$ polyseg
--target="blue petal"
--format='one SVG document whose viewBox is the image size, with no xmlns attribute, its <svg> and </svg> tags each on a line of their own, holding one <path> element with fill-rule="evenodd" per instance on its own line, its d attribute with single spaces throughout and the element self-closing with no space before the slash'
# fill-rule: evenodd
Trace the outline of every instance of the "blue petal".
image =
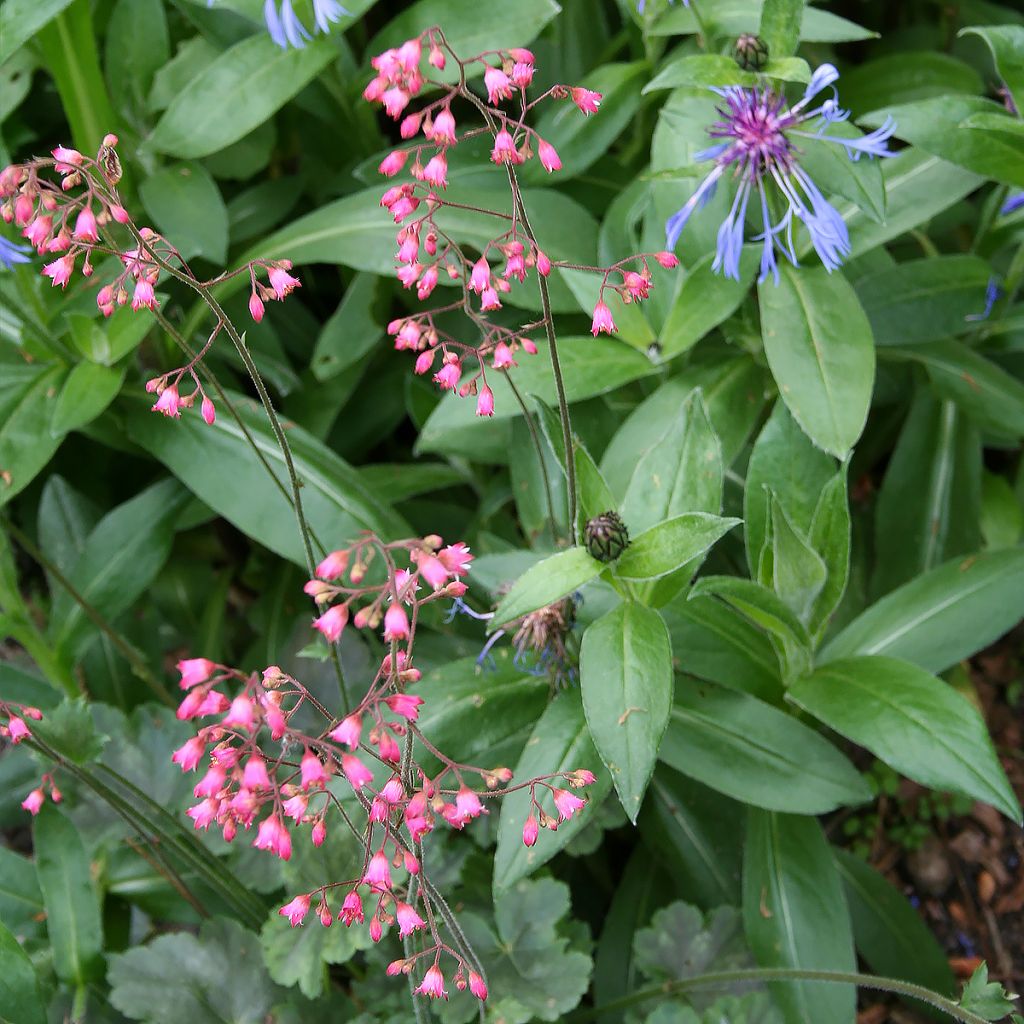
<svg viewBox="0 0 1024 1024">
<path fill-rule="evenodd" d="M 716 256 L 711 269 L 716 272 L 722 270 L 725 277 L 740 281 L 739 263 L 742 250 L 746 208 L 749 200 L 750 186 L 748 182 L 744 182 L 738 190 L 730 212 L 721 225 L 718 232 Z"/>
<path fill-rule="evenodd" d="M 1002 293 L 996 277 L 990 277 L 987 283 L 986 292 L 986 303 L 983 313 L 965 315 L 965 320 L 970 321 L 979 321 L 987 319 L 991 313 L 992 309 Z"/>
<path fill-rule="evenodd" d="M 762 219 L 764 229 L 761 235 L 755 236 L 755 240 L 763 240 L 758 283 L 763 283 L 771 272 L 776 286 L 780 283 L 780 277 L 774 250 L 774 232 L 772 227 L 770 214 L 764 189 L 759 185 Z"/>
<path fill-rule="evenodd" d="M 283 49 L 287 49 L 288 45 L 284 32 L 277 6 L 276 0 L 265 0 L 264 9 L 264 18 L 268 32 L 273 42 Z"/>
<path fill-rule="evenodd" d="M 803 220 L 808 229 L 812 243 L 822 263 L 830 272 L 841 266 L 843 258 L 851 252 L 847 226 L 838 212 L 827 200 L 810 178 L 799 169 L 794 169 L 793 176 L 798 180 L 811 201 L 812 209 L 796 208 L 794 212 Z"/>
<path fill-rule="evenodd" d="M 835 66 L 826 62 L 816 69 L 806 89 L 802 99 L 797 106 L 802 107 L 825 88 L 838 80 L 839 74 Z"/>
<path fill-rule="evenodd" d="M 1004 215 L 1008 214 L 1024 206 L 1024 191 L 1020 191 L 1009 195 L 1001 208 L 1000 213 Z"/>
<path fill-rule="evenodd" d="M 310 35 L 298 19 L 292 6 L 292 0 L 283 0 L 281 7 L 281 18 L 286 38 L 291 45 L 298 49 L 304 48 L 306 40 L 311 39 Z"/>
<path fill-rule="evenodd" d="M 27 254 L 28 248 L 11 242 L 2 236 L 0 236 L 0 266 L 7 270 L 12 269 L 15 264 L 30 262 L 30 258 Z"/>
<path fill-rule="evenodd" d="M 824 128 L 813 134 L 797 130 L 792 131 L 791 134 L 823 140 L 843 146 L 851 160 L 856 161 L 863 153 L 873 157 L 887 157 L 897 155 L 887 147 L 888 140 L 892 137 L 896 129 L 896 123 L 891 117 L 887 117 L 883 125 L 861 138 L 848 138 L 832 136 L 824 133 Z"/>
<path fill-rule="evenodd" d="M 313 0 L 314 18 L 318 31 L 325 34 L 329 33 L 331 24 L 350 14 L 337 0 Z"/>
<path fill-rule="evenodd" d="M 722 173 L 722 167 L 716 167 L 705 178 L 697 190 L 681 208 L 666 221 L 666 248 L 670 250 L 674 249 L 681 233 L 690 216 L 697 208 L 702 207 L 711 199 L 715 192 L 718 180 Z"/>
</svg>

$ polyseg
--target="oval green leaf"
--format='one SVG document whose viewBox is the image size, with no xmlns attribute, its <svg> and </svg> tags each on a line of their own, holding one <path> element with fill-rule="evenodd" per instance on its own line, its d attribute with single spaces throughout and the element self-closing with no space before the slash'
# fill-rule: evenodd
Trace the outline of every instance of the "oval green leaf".
<svg viewBox="0 0 1024 1024">
<path fill-rule="evenodd" d="M 593 558 L 584 547 L 573 547 L 551 556 L 533 566 L 522 575 L 502 599 L 497 607 L 492 621 L 495 626 L 501 626 L 570 594 L 599 575 L 604 570 L 604 564 Z"/>
</svg>

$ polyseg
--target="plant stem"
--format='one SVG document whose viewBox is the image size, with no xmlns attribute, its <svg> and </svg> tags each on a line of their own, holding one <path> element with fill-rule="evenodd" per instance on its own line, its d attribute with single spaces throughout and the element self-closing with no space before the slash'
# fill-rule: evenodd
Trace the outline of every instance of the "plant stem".
<svg viewBox="0 0 1024 1024">
<path fill-rule="evenodd" d="M 553 538 L 558 538 L 558 524 L 554 509 L 553 496 L 543 448 L 541 444 L 534 420 L 520 392 L 515 384 L 511 375 L 506 372 L 505 377 L 521 409 L 532 440 L 539 464 L 542 477 L 551 529 Z"/>
<path fill-rule="evenodd" d="M 598 1007 L 587 1008 L 571 1014 L 565 1019 L 570 1024 L 582 1024 L 608 1013 L 654 999 L 684 993 L 692 989 L 708 986 L 718 986 L 740 982 L 811 981 L 841 984 L 849 984 L 917 999 L 942 1011 L 963 1024 L 986 1024 L 983 1018 L 963 1008 L 944 996 L 918 985 L 900 980 L 851 972 L 790 968 L 753 968 L 712 972 L 677 981 L 671 981 L 633 993 Z"/>
</svg>

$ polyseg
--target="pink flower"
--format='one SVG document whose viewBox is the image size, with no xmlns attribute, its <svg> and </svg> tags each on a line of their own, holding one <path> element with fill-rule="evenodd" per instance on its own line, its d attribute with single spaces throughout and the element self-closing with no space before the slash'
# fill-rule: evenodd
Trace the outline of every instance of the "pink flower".
<svg viewBox="0 0 1024 1024">
<path fill-rule="evenodd" d="M 136 282 L 131 305 L 133 311 L 137 311 L 142 308 L 157 309 L 157 303 L 153 286 L 147 279 L 143 278 Z"/>
<path fill-rule="evenodd" d="M 275 293 L 277 299 L 282 300 L 296 288 L 301 286 L 300 281 L 288 273 L 286 268 L 274 266 L 269 268 L 268 273 L 269 282 Z"/>
<path fill-rule="evenodd" d="M 408 151 L 404 150 L 395 150 L 388 154 L 381 162 L 378 169 L 381 174 L 388 177 L 392 177 L 401 171 L 405 164 L 408 157 Z"/>
<path fill-rule="evenodd" d="M 518 61 L 514 63 L 511 77 L 512 83 L 517 87 L 523 89 L 527 88 L 532 82 L 534 71 L 534 67 L 532 63 Z"/>
<path fill-rule="evenodd" d="M 655 259 L 663 268 L 670 269 L 677 267 L 679 264 L 679 260 L 673 253 L 666 251 L 662 251 L 655 254 Z"/>
<path fill-rule="evenodd" d="M 512 98 L 512 83 L 503 70 L 489 66 L 484 75 L 484 83 L 488 93 L 488 102 L 494 104 L 503 99 Z"/>
<path fill-rule="evenodd" d="M 214 403 L 209 397 L 204 395 L 201 405 L 201 415 L 204 421 L 209 425 L 213 425 L 216 418 L 216 411 Z"/>
<path fill-rule="evenodd" d="M 623 284 L 628 293 L 629 299 L 641 300 L 646 299 L 649 295 L 651 284 L 651 280 L 648 275 L 631 271 L 625 271 L 623 274 Z"/>
<path fill-rule="evenodd" d="M 388 696 L 384 701 L 392 712 L 410 721 L 417 721 L 419 713 L 418 709 L 424 703 L 423 698 L 410 694 L 401 693 Z"/>
<path fill-rule="evenodd" d="M 596 337 L 600 332 L 611 333 L 617 332 L 617 328 L 613 320 L 611 310 L 603 300 L 599 300 L 594 308 L 591 334 Z"/>
<path fill-rule="evenodd" d="M 436 963 L 428 969 L 420 985 L 413 992 L 425 995 L 431 998 L 443 998 L 447 1000 L 448 996 L 444 988 L 444 977 Z"/>
<path fill-rule="evenodd" d="M 384 619 L 384 641 L 391 641 L 409 638 L 409 623 L 407 615 L 403 607 L 399 604 L 392 603 L 387 609 Z"/>
<path fill-rule="evenodd" d="M 206 744 L 197 736 L 190 739 L 172 754 L 172 763 L 178 764 L 183 772 L 194 771 L 205 752 Z"/>
<path fill-rule="evenodd" d="M 265 760 L 257 754 L 253 754 L 248 759 L 244 768 L 242 784 L 245 788 L 252 790 L 270 789 L 272 785 L 266 766 Z"/>
<path fill-rule="evenodd" d="M 27 738 L 31 737 L 32 733 L 22 718 L 12 715 L 7 724 L 8 733 L 12 743 L 17 744 Z"/>
<path fill-rule="evenodd" d="M 439 144 L 446 143 L 452 145 L 456 144 L 456 122 L 449 108 L 445 107 L 438 113 L 433 122 L 430 137 L 434 142 Z"/>
<path fill-rule="evenodd" d="M 264 303 L 256 292 L 252 292 L 249 301 L 249 310 L 251 316 L 255 323 L 260 323 L 264 317 L 265 309 Z"/>
<path fill-rule="evenodd" d="M 448 572 L 438 558 L 433 555 L 421 552 L 417 561 L 417 565 L 420 574 L 435 591 L 441 589 L 448 581 Z"/>
<path fill-rule="evenodd" d="M 243 694 L 236 697 L 231 703 L 229 712 L 224 718 L 222 724 L 226 727 L 234 726 L 252 732 L 256 726 L 255 707 L 250 698 Z"/>
<path fill-rule="evenodd" d="M 498 297 L 497 290 L 490 286 L 485 288 L 481 296 L 481 311 L 491 311 L 501 308 L 501 303 Z"/>
<path fill-rule="evenodd" d="M 487 1000 L 488 992 L 486 984 L 481 976 L 474 971 L 470 971 L 469 976 L 469 988 L 471 993 L 476 997 L 482 1001 Z"/>
<path fill-rule="evenodd" d="M 216 798 L 207 798 L 200 803 L 188 809 L 185 813 L 193 819 L 195 829 L 207 830 L 218 814 L 220 803 Z"/>
<path fill-rule="evenodd" d="M 110 204 L 109 211 L 112 217 L 117 223 L 126 224 L 129 222 L 129 215 L 125 209 L 119 205 L 115 204 Z"/>
<path fill-rule="evenodd" d="M 573 87 L 570 90 L 572 100 L 583 113 L 588 116 L 597 112 L 602 99 L 602 94 L 594 91 L 579 87 Z"/>
<path fill-rule="evenodd" d="M 75 258 L 71 255 L 66 255 L 44 266 L 42 273 L 52 279 L 52 286 L 60 285 L 63 289 L 69 280 L 74 269 Z"/>
<path fill-rule="evenodd" d="M 437 187 L 445 188 L 447 185 L 447 162 L 444 153 L 441 152 L 432 157 L 425 167 L 423 171 L 422 179 L 428 183 Z"/>
<path fill-rule="evenodd" d="M 347 605 L 334 605 L 314 621 L 313 625 L 331 644 L 339 639 L 348 620 L 349 612 Z"/>
<path fill-rule="evenodd" d="M 528 847 L 534 846 L 537 841 L 539 833 L 539 827 L 536 817 L 531 813 L 524 824 L 523 831 L 523 843 Z"/>
<path fill-rule="evenodd" d="M 373 781 L 373 774 L 358 757 L 345 753 L 342 757 L 342 769 L 345 776 L 354 789 L 359 789 Z"/>
<path fill-rule="evenodd" d="M 90 208 L 87 206 L 82 208 L 76 219 L 73 234 L 75 238 L 91 242 L 98 242 L 99 239 L 96 219 Z"/>
<path fill-rule="evenodd" d="M 34 246 L 41 252 L 44 244 L 51 232 L 52 228 L 52 218 L 47 215 L 35 218 L 23 231 L 22 235 Z"/>
<path fill-rule="evenodd" d="M 515 146 L 513 136 L 503 127 L 495 136 L 491 157 L 492 162 L 497 164 L 522 162 Z"/>
<path fill-rule="evenodd" d="M 316 567 L 316 574 L 320 579 L 327 580 L 340 578 L 348 568 L 349 556 L 348 551 L 340 550 L 329 553 Z"/>
<path fill-rule="evenodd" d="M 220 764 L 213 764 L 204 776 L 194 788 L 193 793 L 195 797 L 215 797 L 224 786 L 226 778 L 226 770 Z"/>
<path fill-rule="evenodd" d="M 564 821 L 568 820 L 579 810 L 585 806 L 585 801 L 577 797 L 567 790 L 553 789 L 553 796 L 554 802 L 559 814 L 559 820 Z"/>
<path fill-rule="evenodd" d="M 310 908 L 310 897 L 307 893 L 296 897 L 286 905 L 280 908 L 279 914 L 288 918 L 289 922 L 293 928 L 302 924 Z"/>
<path fill-rule="evenodd" d="M 458 577 L 466 575 L 469 570 L 469 564 L 474 558 L 468 546 L 461 542 L 445 547 L 439 552 L 438 557 L 442 563 L 451 574 Z"/>
<path fill-rule="evenodd" d="M 476 416 L 484 416 L 488 417 L 493 416 L 494 408 L 494 398 L 492 390 L 485 384 L 479 392 L 476 411 Z"/>
<path fill-rule="evenodd" d="M 34 816 L 38 814 L 45 800 L 45 796 L 42 788 L 36 788 L 22 801 L 20 806 L 26 811 Z"/>
<path fill-rule="evenodd" d="M 426 923 L 411 905 L 400 901 L 396 901 L 396 916 L 399 927 L 399 937 L 404 938 L 414 931 L 425 927 Z"/>
<path fill-rule="evenodd" d="M 354 714 L 347 717 L 333 730 L 328 734 L 329 738 L 346 745 L 351 749 L 355 749 L 359 743 L 362 725 L 361 715 Z"/>
<path fill-rule="evenodd" d="M 309 798 L 302 794 L 297 794 L 283 801 L 282 808 L 285 816 L 291 818 L 296 824 L 300 823 L 307 810 Z"/>
<path fill-rule="evenodd" d="M 594 773 L 586 769 L 579 769 L 574 773 L 575 777 L 575 784 L 583 786 L 593 784 L 596 780 Z"/>
<path fill-rule="evenodd" d="M 427 299 L 437 285 L 438 277 L 438 273 L 437 264 L 428 267 L 422 275 L 418 283 L 417 292 L 417 296 L 421 301 Z"/>
<path fill-rule="evenodd" d="M 257 848 L 273 852 L 281 859 L 286 861 L 290 859 L 291 853 L 291 841 L 289 832 L 281 820 L 275 815 L 271 815 L 259 824 L 257 836 L 252 845 Z"/>
<path fill-rule="evenodd" d="M 329 781 L 329 775 L 320 759 L 311 751 L 307 748 L 300 762 L 301 774 L 301 785 L 304 790 L 314 786 L 322 788 Z"/>
<path fill-rule="evenodd" d="M 414 372 L 421 375 L 428 372 L 431 368 L 436 354 L 436 349 L 428 349 L 418 355 L 414 368 Z"/>
<path fill-rule="evenodd" d="M 456 809 L 460 817 L 464 819 L 474 818 L 484 813 L 484 809 L 476 793 L 464 786 L 460 788 L 456 798 Z"/>
<path fill-rule="evenodd" d="M 203 699 L 196 713 L 199 717 L 220 714 L 228 710 L 230 703 L 226 697 L 220 692 L 215 690 L 210 690 Z M 196 692 L 201 694 L 201 690 Z"/>
<path fill-rule="evenodd" d="M 446 65 L 446 58 L 444 53 L 436 44 L 432 44 L 430 50 L 428 61 L 434 67 L 440 70 L 444 69 Z"/>
<path fill-rule="evenodd" d="M 548 173 L 562 169 L 562 163 L 558 154 L 554 147 L 549 143 L 542 139 L 538 143 L 538 155 L 542 165 Z"/>
<path fill-rule="evenodd" d="M 514 359 L 511 348 L 504 342 L 499 342 L 494 349 L 492 365 L 495 369 L 504 369 L 513 368 L 518 365 Z"/>
<path fill-rule="evenodd" d="M 404 796 L 404 788 L 398 776 L 392 776 L 381 791 L 380 796 L 385 803 L 393 806 L 401 802 Z"/>
<path fill-rule="evenodd" d="M 409 102 L 410 98 L 409 94 L 403 89 L 397 86 L 393 86 L 385 91 L 381 97 L 386 113 L 392 118 L 397 120 Z"/>
<path fill-rule="evenodd" d="M 375 914 L 371 919 L 368 927 L 368 931 L 372 942 L 376 943 L 380 941 L 383 933 L 383 927 L 380 918 Z"/>
<path fill-rule="evenodd" d="M 422 115 L 418 113 L 412 113 L 403 118 L 400 124 L 400 134 L 403 139 L 410 139 L 414 137 L 419 130 L 422 119 Z"/>
<path fill-rule="evenodd" d="M 385 761 L 389 763 L 394 764 L 398 762 L 400 755 L 400 749 L 390 733 L 380 730 L 374 742 L 377 745 L 380 757 Z"/>
<path fill-rule="evenodd" d="M 391 886 L 390 864 L 383 847 L 370 858 L 362 882 L 378 890 L 389 890 Z"/>
<path fill-rule="evenodd" d="M 180 418 L 180 397 L 176 385 L 171 385 L 165 388 L 152 408 L 153 411 L 157 411 L 171 418 Z"/>
<path fill-rule="evenodd" d="M 61 173 L 68 173 L 83 162 L 83 155 L 78 151 L 74 149 L 59 146 L 51 151 L 54 158 L 57 161 L 56 170 Z"/>
<path fill-rule="evenodd" d="M 216 668 L 215 663 L 205 658 L 195 658 L 191 659 L 184 659 L 178 662 L 176 667 L 181 675 L 180 685 L 181 689 L 186 690 L 200 683 L 207 681 L 213 674 Z"/>
<path fill-rule="evenodd" d="M 469 289 L 478 294 L 482 293 L 489 285 L 490 281 L 490 269 L 485 257 L 481 256 L 479 260 L 474 264 L 471 274 Z"/>
<path fill-rule="evenodd" d="M 310 837 L 311 841 L 315 847 L 319 848 L 325 840 L 327 835 L 326 827 L 322 819 L 316 821 L 311 830 Z M 325 927 L 331 922 L 324 922 L 322 917 L 320 917 Z"/>
<path fill-rule="evenodd" d="M 346 896 L 343 902 L 342 908 L 338 915 L 338 919 L 344 922 L 346 926 L 350 926 L 353 922 L 362 923 L 364 918 L 361 898 L 356 890 L 351 890 Z"/>
<path fill-rule="evenodd" d="M 549 276 L 551 269 L 551 264 L 550 260 L 546 254 L 538 250 L 536 260 L 537 273 L 544 277 Z"/>
</svg>

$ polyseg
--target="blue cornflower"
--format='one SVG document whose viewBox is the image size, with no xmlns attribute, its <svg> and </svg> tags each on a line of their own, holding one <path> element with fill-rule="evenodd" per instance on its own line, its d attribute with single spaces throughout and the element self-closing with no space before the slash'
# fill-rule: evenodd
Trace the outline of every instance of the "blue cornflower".
<svg viewBox="0 0 1024 1024">
<path fill-rule="evenodd" d="M 1024 206 L 1024 191 L 1019 191 L 1008 195 L 1000 210 L 1001 215 L 1006 215 Z"/>
<path fill-rule="evenodd" d="M 15 264 L 30 262 L 30 257 L 26 254 L 29 250 L 28 248 L 11 242 L 3 236 L 0 236 L 0 265 L 3 269 L 8 270 L 13 269 Z"/>
<path fill-rule="evenodd" d="M 752 239 L 762 242 L 759 282 L 771 274 L 779 281 L 775 252 L 777 247 L 794 266 L 798 264 L 792 235 L 794 218 L 803 222 L 822 263 L 830 271 L 836 269 L 851 250 L 846 223 L 799 164 L 796 138 L 818 139 L 842 145 L 852 161 L 862 156 L 893 156 L 886 143 L 895 131 L 895 122 L 889 117 L 881 127 L 861 138 L 847 138 L 828 134 L 828 126 L 850 117 L 838 105 L 836 95 L 809 110 L 810 101 L 840 77 L 834 65 L 824 64 L 815 71 L 801 100 L 789 108 L 784 98 L 767 86 L 713 88 L 725 101 L 727 107 L 718 109 L 722 119 L 707 129 L 712 138 L 724 140 L 697 154 L 696 161 L 714 161 L 714 167 L 687 202 L 666 222 L 667 248 L 674 249 L 690 215 L 711 200 L 720 179 L 731 169 L 739 184 L 732 206 L 719 230 L 713 269 L 739 281 L 739 261 L 744 239 L 746 214 L 752 198 L 764 229 Z M 777 222 L 773 223 L 768 191 L 772 191 L 786 206 Z"/>
<path fill-rule="evenodd" d="M 289 47 L 304 48 L 306 41 L 313 37 L 298 18 L 292 5 L 292 0 L 265 0 L 264 9 L 264 18 L 268 32 L 274 43 L 285 49 Z M 315 27 L 314 32 L 329 34 L 331 24 L 350 14 L 337 0 L 312 0 Z M 212 6 L 215 0 L 207 0 L 208 7 Z"/>
<path fill-rule="evenodd" d="M 638 0 L 637 5 L 637 9 L 640 14 L 644 13 L 646 4 L 646 0 Z M 690 0 L 682 0 L 683 6 L 688 7 L 690 6 Z M 668 0 L 669 4 L 674 4 L 676 0 Z"/>
<path fill-rule="evenodd" d="M 983 321 L 989 317 L 996 302 L 1002 294 L 1002 290 L 999 286 L 997 277 L 990 277 L 986 285 L 985 306 L 983 312 L 974 314 L 969 314 L 965 316 L 965 320 L 970 321 Z"/>
</svg>

